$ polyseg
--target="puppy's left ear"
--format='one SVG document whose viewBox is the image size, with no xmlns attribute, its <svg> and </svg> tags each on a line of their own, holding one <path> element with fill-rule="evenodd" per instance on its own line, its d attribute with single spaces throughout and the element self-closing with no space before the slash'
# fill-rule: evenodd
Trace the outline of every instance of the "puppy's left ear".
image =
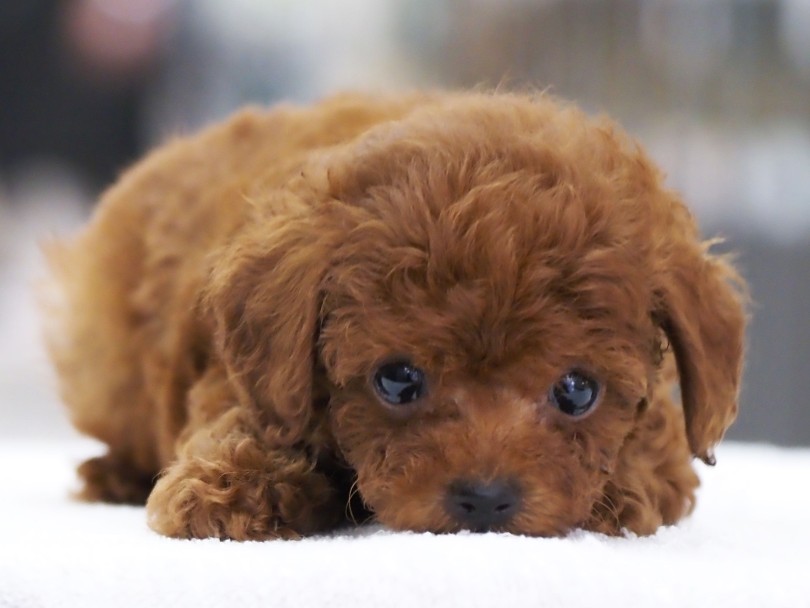
<svg viewBox="0 0 810 608">
<path fill-rule="evenodd" d="M 688 441 L 693 454 L 708 464 L 714 464 L 713 449 L 737 415 L 737 401 L 742 371 L 744 348 L 743 344 L 746 318 L 743 308 L 745 284 L 727 260 L 710 254 L 708 250 L 712 242 L 699 243 L 694 225 L 682 226 L 687 234 L 679 233 L 679 228 L 670 226 L 669 231 L 678 242 L 665 244 L 666 252 L 658 256 L 662 265 L 656 277 L 659 282 L 656 291 L 658 302 L 654 315 L 665 332 L 673 349 L 678 369 Z"/>
<path fill-rule="evenodd" d="M 202 302 L 203 312 L 213 329 L 215 349 L 242 404 L 257 408 L 277 441 L 289 445 L 305 438 L 312 418 L 316 387 L 315 372 L 316 344 L 320 320 L 321 288 L 331 257 L 334 234 L 322 226 L 308 209 L 300 208 L 273 217 L 252 219 L 218 255 L 214 261 Z"/>
</svg>

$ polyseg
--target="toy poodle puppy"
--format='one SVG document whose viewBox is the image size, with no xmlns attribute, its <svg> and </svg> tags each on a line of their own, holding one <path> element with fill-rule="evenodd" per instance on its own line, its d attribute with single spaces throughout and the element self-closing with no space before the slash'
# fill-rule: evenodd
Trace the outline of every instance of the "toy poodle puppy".
<svg viewBox="0 0 810 608">
<path fill-rule="evenodd" d="M 594 119 L 549 97 L 498 93 L 436 93 L 393 97 L 344 95 L 307 108 L 248 109 L 200 134 L 170 142 L 136 165 L 106 192 L 90 224 L 77 239 L 49 247 L 59 297 L 51 301 L 47 336 L 75 427 L 109 445 L 108 454 L 87 461 L 79 468 L 85 499 L 146 504 L 149 526 L 165 536 L 246 539 L 298 538 L 371 517 L 392 529 L 439 532 L 500 531 L 548 537 L 579 528 L 611 534 L 649 534 L 691 512 L 698 479 L 690 464 L 693 455 L 713 465 L 712 450 L 736 415 L 745 322 L 742 281 L 726 261 L 709 253 L 690 214 L 637 144 L 606 119 Z"/>
</svg>

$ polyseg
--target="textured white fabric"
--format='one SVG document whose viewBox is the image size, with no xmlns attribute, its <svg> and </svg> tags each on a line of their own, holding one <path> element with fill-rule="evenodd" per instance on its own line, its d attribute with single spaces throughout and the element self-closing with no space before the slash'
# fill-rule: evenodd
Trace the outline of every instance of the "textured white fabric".
<svg viewBox="0 0 810 608">
<path fill-rule="evenodd" d="M 636 607 L 810 607 L 810 450 L 791 450 L 739 444 L 721 445 L 716 469 L 700 468 L 703 483 L 696 512 L 689 520 L 649 538 L 609 538 L 580 531 L 562 539 L 543 539 L 491 534 L 432 535 L 395 533 L 374 527 L 300 541 L 255 543 L 171 540 L 157 536 L 146 527 L 143 508 L 80 504 L 69 499 L 75 462 L 101 451 L 94 443 L 78 441 L 70 443 L 5 442 L 0 447 L 0 607 L 138 608 L 240 606 L 295 607 L 320 606 L 427 607 L 431 606 Z"/>
</svg>

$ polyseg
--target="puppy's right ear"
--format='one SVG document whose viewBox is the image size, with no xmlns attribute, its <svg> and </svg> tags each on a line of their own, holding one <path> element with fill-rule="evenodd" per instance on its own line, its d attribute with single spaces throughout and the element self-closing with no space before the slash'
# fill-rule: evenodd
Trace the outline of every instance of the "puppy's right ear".
<svg viewBox="0 0 810 608">
<path fill-rule="evenodd" d="M 321 287 L 333 249 L 333 235 L 322 226 L 308 209 L 298 209 L 270 218 L 257 218 L 246 223 L 247 228 L 217 254 L 202 301 L 203 312 L 213 326 L 215 349 L 226 368 L 229 379 L 239 395 L 240 401 L 255 405 L 277 431 L 277 440 L 290 445 L 305 436 L 312 415 L 316 345 L 321 304 Z"/>
</svg>

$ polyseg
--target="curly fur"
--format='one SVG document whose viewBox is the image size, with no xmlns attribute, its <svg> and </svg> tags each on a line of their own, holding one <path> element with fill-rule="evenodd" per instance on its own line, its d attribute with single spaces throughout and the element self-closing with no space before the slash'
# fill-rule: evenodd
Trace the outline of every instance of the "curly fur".
<svg viewBox="0 0 810 608">
<path fill-rule="evenodd" d="M 391 528 L 445 532 L 462 528 L 442 505 L 447 486 L 457 478 L 513 478 L 524 491 L 520 512 L 500 529 L 522 534 L 557 535 L 578 527 L 608 533 L 648 534 L 690 512 L 698 480 L 689 462 L 693 454 L 711 463 L 711 451 L 735 416 L 743 353 L 742 283 L 728 262 L 710 254 L 689 213 L 639 147 L 607 119 L 590 119 L 576 109 L 544 96 L 470 93 L 381 97 L 346 95 L 306 108 L 249 109 L 197 135 L 169 143 L 135 166 L 105 194 L 90 225 L 75 241 L 50 247 L 50 261 L 64 297 L 51 311 L 50 346 L 73 421 L 80 430 L 109 444 L 109 453 L 80 467 L 87 499 L 147 503 L 149 524 L 167 536 L 245 539 L 294 538 L 372 515 Z M 430 394 L 410 416 L 396 415 L 378 401 L 367 381 L 377 365 L 394 355 L 406 355 L 428 372 Z M 549 386 L 572 366 L 590 370 L 605 386 L 600 404 L 580 420 L 567 417 L 548 403 Z M 679 379 L 682 408 L 670 393 Z"/>
</svg>

